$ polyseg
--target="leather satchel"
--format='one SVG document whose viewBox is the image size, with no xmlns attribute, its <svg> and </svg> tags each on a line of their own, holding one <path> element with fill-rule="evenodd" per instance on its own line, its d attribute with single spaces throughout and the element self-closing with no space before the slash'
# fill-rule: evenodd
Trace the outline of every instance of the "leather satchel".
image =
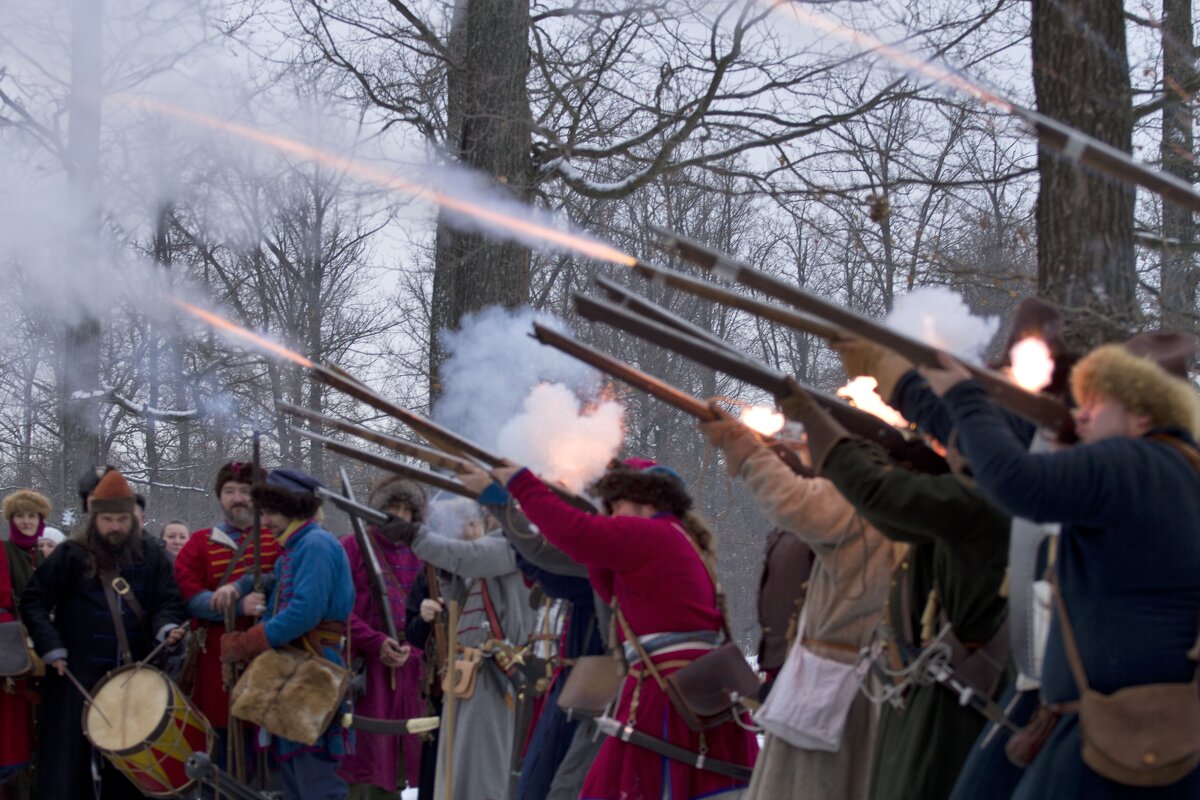
<svg viewBox="0 0 1200 800">
<path fill-rule="evenodd" d="M 709 729 L 732 719 L 738 705 L 748 698 L 755 697 L 761 686 L 761 681 L 736 643 L 731 641 L 696 659 L 665 678 L 668 692 L 689 727 L 697 732 Z"/>
<path fill-rule="evenodd" d="M 456 698 L 464 700 L 473 696 L 475 689 L 479 670 L 482 664 L 483 654 L 481 648 L 463 647 L 461 655 L 454 661 L 454 683 L 452 688 L 450 675 L 444 676 L 442 686 L 444 693 L 452 689 Z"/>
<path fill-rule="evenodd" d="M 1107 695 L 1090 689 L 1064 600 L 1056 580 L 1052 580 L 1052 586 L 1067 658 L 1081 695 L 1078 709 L 1083 761 L 1093 770 L 1105 778 L 1127 786 L 1146 787 L 1166 786 L 1184 778 L 1200 764 L 1200 673 L 1189 683 L 1161 683 L 1127 687 Z"/>
<path fill-rule="evenodd" d="M 12 678 L 38 676 L 44 673 L 44 665 L 31 646 L 25 628 L 19 620 L 0 623 L 0 677 Z"/>
<path fill-rule="evenodd" d="M 571 716 L 600 716 L 618 694 L 626 673 L 624 663 L 613 655 L 592 655 L 577 658 L 558 696 L 557 705 Z"/>
</svg>

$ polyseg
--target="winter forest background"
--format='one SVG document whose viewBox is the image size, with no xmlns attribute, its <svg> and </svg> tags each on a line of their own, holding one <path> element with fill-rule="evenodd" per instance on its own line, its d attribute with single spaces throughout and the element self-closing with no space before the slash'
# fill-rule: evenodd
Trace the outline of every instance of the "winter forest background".
<svg viewBox="0 0 1200 800">
<path fill-rule="evenodd" d="M 280 399 L 398 432 L 398 427 L 311 380 L 301 368 L 239 348 L 189 320 L 163 299 L 168 291 L 272 336 L 300 353 L 344 367 L 395 401 L 425 414 L 446 389 L 437 376 L 447 353 L 437 334 L 488 305 L 527 306 L 564 318 L 578 336 L 698 397 L 763 398 L 737 382 L 573 317 L 570 297 L 600 273 L 624 282 L 762 360 L 828 391 L 846 380 L 821 341 L 764 324 L 756 318 L 645 285 L 616 266 L 463 228 L 435 207 L 345 168 L 347 157 L 376 171 L 472 193 L 485 183 L 649 261 L 668 263 L 651 226 L 676 230 L 873 316 L 915 286 L 950 286 L 979 314 L 1005 315 L 1021 296 L 1037 292 L 1065 307 L 1077 346 L 1160 324 L 1197 329 L 1195 231 L 1192 214 L 1049 153 L 1012 116 L 851 41 L 846 32 L 863 30 L 922 59 L 948 64 L 990 91 L 1075 126 L 1191 183 L 1196 76 L 1191 3 L 1084 0 L 901 0 L 775 4 L 755 0 L 538 0 L 7 0 L 0 9 L 0 263 L 5 311 L 0 347 L 0 485 L 46 490 L 67 523 L 77 516 L 74 479 L 90 463 L 118 465 L 148 498 L 152 525 L 177 516 L 202 527 L 216 516 L 209 485 L 219 462 L 248 456 L 251 429 L 265 431 L 266 463 L 302 466 L 329 480 L 341 462 L 292 432 L 273 406 Z M 723 574 L 739 630 L 749 635 L 766 525 L 697 434 L 693 420 L 620 384 L 604 391 L 624 403 L 625 450 L 671 464 L 683 473 L 717 527 Z M 480 401 L 448 424 L 492 431 L 503 423 L 493 401 L 526 345 L 500 343 L 460 387 Z M 333 155 L 324 161 L 213 126 L 214 120 L 301 142 Z M 349 462 L 362 492 L 373 473 Z"/>
</svg>

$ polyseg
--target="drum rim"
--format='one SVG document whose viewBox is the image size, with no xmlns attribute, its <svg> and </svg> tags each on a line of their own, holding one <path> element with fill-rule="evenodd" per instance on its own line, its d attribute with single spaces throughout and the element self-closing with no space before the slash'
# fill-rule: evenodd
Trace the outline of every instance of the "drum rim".
<svg viewBox="0 0 1200 800">
<path fill-rule="evenodd" d="M 83 729 L 86 737 L 96 749 L 104 753 L 111 753 L 122 757 L 135 755 L 146 749 L 147 743 L 158 739 L 165 731 L 171 718 L 166 712 L 166 707 L 158 722 L 147 737 L 143 738 L 139 744 L 117 749 L 104 747 L 95 742 L 88 729 L 88 714 L 93 706 L 85 701 L 83 712 Z M 155 673 L 162 679 L 167 689 L 168 700 L 171 700 L 173 683 L 163 671 L 148 664 L 134 664 L 122 665 L 110 671 L 96 683 L 92 690 L 92 697 L 95 698 L 103 687 L 116 677 L 127 672 L 142 669 Z"/>
</svg>

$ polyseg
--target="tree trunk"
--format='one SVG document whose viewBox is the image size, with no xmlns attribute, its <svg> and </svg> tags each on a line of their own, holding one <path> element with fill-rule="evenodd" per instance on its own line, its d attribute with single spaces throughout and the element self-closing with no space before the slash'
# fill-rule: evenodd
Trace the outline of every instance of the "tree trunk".
<svg viewBox="0 0 1200 800">
<path fill-rule="evenodd" d="M 526 82 L 529 66 L 529 4 L 512 0 L 457 0 L 449 41 L 451 59 L 448 69 L 447 150 L 455 159 L 506 186 L 518 199 L 528 200 L 531 182 L 531 121 Z M 438 395 L 437 372 L 443 356 L 437 337 L 438 332 L 455 327 L 463 315 L 495 303 L 513 308 L 529 300 L 529 253 L 526 247 L 453 228 L 444 212 L 438 217 L 431 316 L 430 356 L 431 396 Z"/>
<path fill-rule="evenodd" d="M 1036 212 L 1038 240 L 1038 293 L 1065 308 L 1068 336 L 1076 346 L 1087 347 L 1126 335 L 1136 319 L 1133 229 L 1134 188 L 1091 173 L 1059 154 L 1042 150 L 1038 159 L 1040 189 Z M 1132 112 L 1122 4 L 1104 0 L 1032 0 L 1033 77 L 1038 110 L 1126 152 L 1131 150 Z"/>
<path fill-rule="evenodd" d="M 102 54 L 102 0 L 74 0 L 71 7 L 72 37 L 71 93 L 69 101 L 68 140 L 72 179 L 82 212 L 76 221 L 79 263 L 85 270 L 99 258 L 99 210 L 98 199 Z M 86 318 L 67 329 L 64 345 L 60 408 L 64 453 L 62 465 L 62 504 L 73 496 L 75 483 L 82 472 L 101 461 L 98 399 L 85 397 L 99 388 L 101 331 L 99 320 Z"/>
<path fill-rule="evenodd" d="M 1164 0 L 1162 30 L 1164 91 L 1175 100 L 1163 109 L 1160 155 L 1163 170 L 1189 183 L 1195 181 L 1195 167 L 1193 163 L 1194 134 L 1191 108 L 1184 87 L 1192 85 L 1196 78 L 1192 8 L 1191 0 Z M 1161 314 L 1163 327 L 1199 331 L 1196 298 L 1200 275 L 1195 264 L 1196 231 L 1192 211 L 1164 200 L 1162 222 L 1163 247 L 1161 257 Z"/>
</svg>

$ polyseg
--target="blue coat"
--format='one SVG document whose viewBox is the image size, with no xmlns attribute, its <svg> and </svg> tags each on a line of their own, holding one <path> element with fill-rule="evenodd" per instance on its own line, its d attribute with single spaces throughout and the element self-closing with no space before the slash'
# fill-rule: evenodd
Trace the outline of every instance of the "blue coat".
<svg viewBox="0 0 1200 800">
<path fill-rule="evenodd" d="M 299 638 L 327 620 L 345 622 L 352 611 L 355 599 L 354 584 L 346 554 L 337 538 L 314 521 L 310 521 L 289 536 L 278 538 L 282 550 L 274 566 L 273 583 L 270 589 L 264 625 L 268 640 L 273 647 L 280 647 Z M 282 758 L 302 750 L 323 750 L 336 757 L 345 755 L 349 748 L 349 732 L 338 724 L 339 714 L 322 739 L 312 748 L 276 736 L 276 749 Z M 344 666 L 343 654 L 335 648 L 325 646 L 323 656 Z"/>
<path fill-rule="evenodd" d="M 1195 664 L 1185 655 L 1197 636 L 1197 613 L 1200 608 L 1200 475 L 1172 445 L 1149 438 L 1115 437 L 1050 454 L 1028 455 L 977 382 L 965 381 L 944 396 L 958 432 L 959 447 L 966 456 L 981 490 L 1002 509 L 1035 521 L 1064 523 L 1058 553 L 1058 576 L 1091 688 L 1106 694 L 1127 686 L 1192 680 Z M 1162 798 L 1200 797 L 1200 771 L 1167 788 L 1133 790 L 1102 778 L 1082 764 L 1077 716 L 1066 717 L 1024 777 L 1015 797 Z M 1077 699 L 1079 694 L 1067 662 L 1057 619 L 1052 623 L 1043 672 L 1043 696 L 1050 704 Z M 1167 433 L 1195 447 L 1187 433 L 1171 430 Z"/>
</svg>

